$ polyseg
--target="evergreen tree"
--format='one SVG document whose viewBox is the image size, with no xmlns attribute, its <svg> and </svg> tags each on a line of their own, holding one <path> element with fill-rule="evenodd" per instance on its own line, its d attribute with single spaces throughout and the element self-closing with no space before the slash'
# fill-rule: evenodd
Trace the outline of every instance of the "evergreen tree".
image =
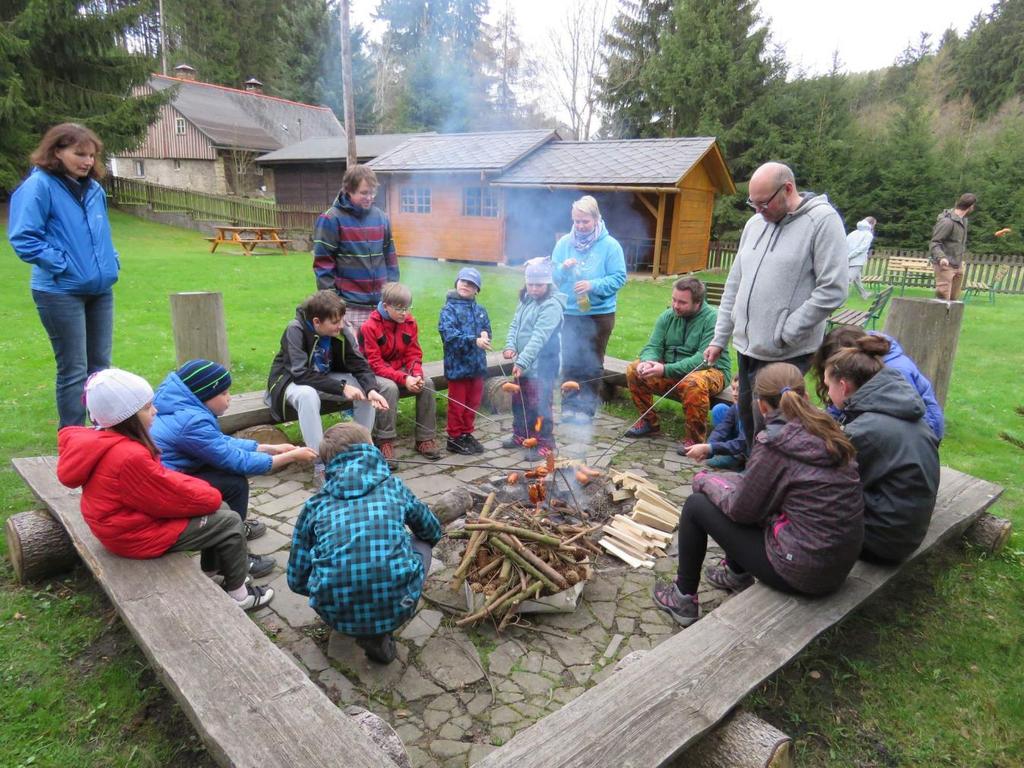
<svg viewBox="0 0 1024 768">
<path fill-rule="evenodd" d="M 246 41 L 237 33 L 231 0 L 164 0 L 164 8 L 167 19 L 165 33 L 167 38 L 169 74 L 173 74 L 173 68 L 179 64 L 187 64 L 197 69 L 199 80 L 238 88 L 244 80 L 240 63 L 240 49 Z"/>
<path fill-rule="evenodd" d="M 957 47 L 954 55 L 955 67 L 955 82 L 953 90 L 954 95 L 969 95 L 978 110 L 979 116 L 986 117 L 992 114 L 1013 94 L 1024 95 L 1024 0 L 998 0 L 989 13 L 975 18 L 963 41 Z"/>
<path fill-rule="evenodd" d="M 604 35 L 606 72 L 599 80 L 599 100 L 603 108 L 601 133 L 605 136 L 619 138 L 637 138 L 663 135 L 655 119 L 657 114 L 649 88 L 650 82 L 646 72 L 659 54 L 661 37 L 672 34 L 672 0 L 622 0 L 620 9 L 612 23 L 612 30 Z"/>
<path fill-rule="evenodd" d="M 106 144 L 108 154 L 137 145 L 166 96 L 154 95 L 131 99 L 132 89 L 143 84 L 154 66 L 153 60 L 117 46 L 139 19 L 139 8 L 127 7 L 108 12 L 71 0 L 17 0 L 0 5 L 0 80 L 4 85 L 0 103 L 0 134 L 4 135 L 0 156 L 0 189 L 12 189 L 28 169 L 28 154 L 48 127 L 63 121 L 79 121 L 96 131 Z"/>
<path fill-rule="evenodd" d="M 1021 253 L 1024 233 L 1024 198 L 1020 191 L 1024 186 L 1024 118 L 1019 116 L 1004 124 L 998 134 L 981 146 L 967 166 L 963 182 L 957 194 L 968 191 L 975 193 L 979 199 L 978 207 L 971 217 L 970 250 L 978 252 Z M 1013 232 L 1006 237 L 996 238 L 993 233 L 1005 227 L 1013 228 Z"/>
<path fill-rule="evenodd" d="M 274 93 L 283 97 L 306 103 L 324 103 L 333 107 L 326 98 L 325 89 L 328 71 L 338 73 L 336 79 L 340 80 L 340 54 L 332 64 L 326 56 L 331 43 L 338 37 L 339 31 L 330 27 L 333 18 L 324 0 L 290 0 L 282 9 L 278 23 L 279 57 L 276 63 L 276 72 L 271 82 Z"/>
<path fill-rule="evenodd" d="M 365 29 L 360 25 L 350 27 L 356 131 L 360 134 L 369 134 L 377 131 L 377 121 L 374 108 L 376 67 L 370 56 L 370 47 Z M 329 17 L 323 32 L 324 36 L 320 64 L 317 70 L 317 87 L 314 102 L 330 106 L 340 121 L 344 119 L 343 86 L 341 70 L 340 4 L 332 3 L 329 9 Z"/>
</svg>

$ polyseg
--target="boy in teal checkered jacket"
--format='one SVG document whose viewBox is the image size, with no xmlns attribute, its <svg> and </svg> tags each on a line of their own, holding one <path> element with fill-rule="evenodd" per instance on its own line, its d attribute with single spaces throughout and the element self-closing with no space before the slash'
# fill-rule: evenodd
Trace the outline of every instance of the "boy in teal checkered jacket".
<svg viewBox="0 0 1024 768">
<path fill-rule="evenodd" d="M 323 488 L 307 501 L 295 527 L 287 572 L 288 583 L 293 592 L 309 596 L 309 605 L 335 630 L 354 637 L 370 659 L 385 664 L 395 659 L 396 649 L 391 633 L 414 615 L 429 567 L 432 547 L 441 539 L 442 529 L 431 511 L 392 473 L 378 449 L 373 446 L 368 430 L 353 422 L 337 424 L 325 433 L 319 454 L 327 469 Z"/>
</svg>

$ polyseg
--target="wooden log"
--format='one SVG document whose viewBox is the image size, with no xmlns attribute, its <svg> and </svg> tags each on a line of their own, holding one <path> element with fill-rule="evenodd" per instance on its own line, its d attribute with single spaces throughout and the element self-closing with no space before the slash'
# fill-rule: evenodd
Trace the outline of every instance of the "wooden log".
<svg viewBox="0 0 1024 768">
<path fill-rule="evenodd" d="M 233 436 L 239 439 L 253 440 L 260 444 L 271 444 L 275 445 L 289 443 L 289 438 L 285 432 L 277 426 L 270 424 L 262 424 L 247 427 L 236 432 Z"/>
<path fill-rule="evenodd" d="M 668 763 L 667 768 L 791 768 L 795 765 L 791 738 L 770 724 L 747 712 L 740 711 L 672 762 Z"/>
<path fill-rule="evenodd" d="M 170 295 L 172 329 L 178 367 L 191 359 L 201 358 L 215 361 L 230 368 L 230 362 L 222 294 L 218 292 L 184 292 Z"/>
<path fill-rule="evenodd" d="M 485 381 L 482 404 L 488 408 L 492 413 L 511 413 L 512 395 L 502 389 L 502 385 L 509 381 L 508 376 L 494 376 Z M 508 366 L 508 370 L 511 370 L 511 366 Z"/>
<path fill-rule="evenodd" d="M 79 557 L 71 540 L 62 525 L 45 510 L 32 510 L 11 515 L 6 522 L 6 533 L 9 557 L 17 579 L 21 583 L 36 581 L 68 571 L 79 562 Z"/>
<path fill-rule="evenodd" d="M 914 361 L 919 369 L 932 383 L 938 402 L 945 406 L 959 338 L 964 306 L 962 302 L 954 302 L 899 297 L 892 298 L 883 331 L 899 341 L 907 355 Z"/>
<path fill-rule="evenodd" d="M 1012 531 L 1012 521 L 986 513 L 979 518 L 977 522 L 965 532 L 965 538 L 972 545 L 978 547 L 991 554 L 995 554 L 1002 550 L 1009 538 Z"/>
</svg>

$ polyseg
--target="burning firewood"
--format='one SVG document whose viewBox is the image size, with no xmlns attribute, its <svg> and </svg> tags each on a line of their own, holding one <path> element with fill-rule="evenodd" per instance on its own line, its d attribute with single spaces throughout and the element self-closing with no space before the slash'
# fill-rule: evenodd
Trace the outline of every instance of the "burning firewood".
<svg viewBox="0 0 1024 768">
<path fill-rule="evenodd" d="M 521 386 L 512 382 L 506 382 L 501 385 L 501 389 L 506 392 L 513 394 L 518 394 L 521 390 Z"/>
<path fill-rule="evenodd" d="M 580 390 L 580 386 L 577 382 L 569 380 L 570 381 L 564 381 L 561 385 L 561 389 L 563 393 L 568 392 L 575 392 Z"/>
</svg>

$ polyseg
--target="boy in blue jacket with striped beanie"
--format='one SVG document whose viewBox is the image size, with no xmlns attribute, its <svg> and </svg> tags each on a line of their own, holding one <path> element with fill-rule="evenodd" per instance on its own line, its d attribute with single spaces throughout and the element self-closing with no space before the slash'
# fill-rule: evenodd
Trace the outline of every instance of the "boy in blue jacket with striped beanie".
<svg viewBox="0 0 1024 768">
<path fill-rule="evenodd" d="M 336 631 L 352 636 L 370 659 L 384 665 L 394 660 L 397 650 L 391 633 L 414 615 L 430 565 L 432 548 L 442 537 L 442 529 L 432 512 L 394 475 L 365 427 L 351 421 L 328 428 L 320 445 L 320 457 L 326 466 L 325 485 L 307 501 L 295 525 L 287 572 L 288 585 L 293 592 L 309 596 L 309 605 Z"/>
</svg>

